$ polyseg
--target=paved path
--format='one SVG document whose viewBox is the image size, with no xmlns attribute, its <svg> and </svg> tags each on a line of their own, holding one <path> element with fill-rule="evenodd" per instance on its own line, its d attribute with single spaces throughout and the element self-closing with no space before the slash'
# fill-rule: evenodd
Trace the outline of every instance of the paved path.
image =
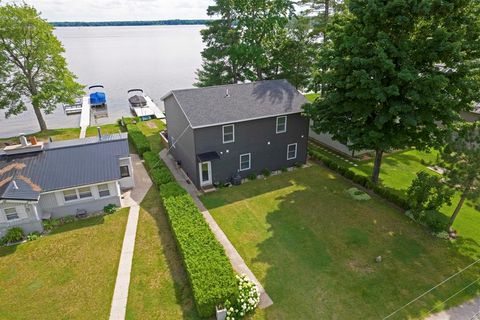
<svg viewBox="0 0 480 320">
<path fill-rule="evenodd" d="M 433 315 L 427 318 L 426 320 L 480 320 L 480 298 L 476 298 L 459 306 Z"/>
<path fill-rule="evenodd" d="M 115 286 L 111 307 L 110 316 L 110 320 L 121 320 L 125 319 L 126 308 L 127 304 L 131 270 L 134 251 L 135 241 L 140 207 L 139 205 L 152 185 L 151 181 L 138 155 L 131 155 L 134 168 L 133 172 L 135 184 L 134 188 L 123 195 L 122 206 L 130 206 L 129 214 L 123 242 Z"/>
<path fill-rule="evenodd" d="M 266 308 L 273 304 L 273 302 L 263 287 L 249 268 L 227 237 L 200 200 L 195 186 L 191 183 L 187 183 L 184 175 L 181 170 L 178 169 L 172 157 L 167 154 L 167 150 L 163 149 L 160 153 L 160 156 L 165 162 L 181 186 L 187 190 L 192 197 L 197 206 L 202 213 L 207 223 L 209 224 L 210 228 L 224 248 L 228 256 L 235 271 L 240 274 L 244 274 L 258 286 L 260 293 L 260 300 L 259 307 L 262 309 Z"/>
</svg>

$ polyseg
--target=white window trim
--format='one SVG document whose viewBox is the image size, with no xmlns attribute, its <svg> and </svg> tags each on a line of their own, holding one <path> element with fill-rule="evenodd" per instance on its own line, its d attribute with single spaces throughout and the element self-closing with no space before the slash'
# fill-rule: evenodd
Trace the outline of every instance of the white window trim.
<svg viewBox="0 0 480 320">
<path fill-rule="evenodd" d="M 227 125 L 223 125 L 222 128 L 222 138 L 223 144 L 231 143 L 235 142 L 235 125 L 233 124 L 229 124 Z M 232 127 L 232 140 L 229 141 L 225 141 L 225 127 Z"/>
<path fill-rule="evenodd" d="M 239 171 L 246 171 L 251 169 L 251 153 L 247 153 L 245 154 L 241 154 L 239 157 Z M 249 161 L 248 164 L 249 164 L 248 168 L 242 169 L 242 156 L 248 156 Z"/>
<path fill-rule="evenodd" d="M 278 116 L 276 119 L 276 132 L 277 134 L 281 133 L 285 133 L 287 130 L 287 116 Z M 284 118 L 285 119 L 285 123 L 284 130 L 280 130 L 279 132 L 278 128 L 279 124 L 279 120 L 280 118 Z"/>
<path fill-rule="evenodd" d="M 82 187 L 67 189 L 61 191 L 62 193 L 64 203 L 71 203 L 89 200 L 93 199 L 93 194 L 91 186 L 82 186 Z M 80 194 L 79 189 L 81 188 L 90 188 L 90 190 L 91 196 L 87 197 L 80 198 Z M 69 190 L 74 190 L 76 194 L 77 198 L 75 199 L 69 200 L 65 199 L 65 195 L 64 192 L 67 191 L 71 191 Z"/>
<path fill-rule="evenodd" d="M 298 143 L 291 143 L 293 144 L 288 144 L 287 147 L 287 160 L 292 160 L 297 158 Z M 289 157 L 289 152 L 290 146 L 295 146 L 295 156 L 293 157 Z"/>
<path fill-rule="evenodd" d="M 9 223 L 17 221 L 22 220 L 22 218 L 18 211 L 16 206 L 12 207 L 2 208 L 4 216 L 6 222 Z M 5 211 L 9 209 L 14 209 L 17 216 L 17 218 L 9 220 L 7 217 L 7 212 Z"/>
<path fill-rule="evenodd" d="M 111 194 L 110 189 L 108 183 L 104 183 L 106 184 L 101 184 L 97 185 L 98 195 L 99 198 L 106 198 L 111 196 Z M 108 191 L 109 194 L 104 196 L 103 196 L 99 193 L 103 191 Z M 106 186 L 106 190 L 100 190 L 99 186 Z"/>
</svg>

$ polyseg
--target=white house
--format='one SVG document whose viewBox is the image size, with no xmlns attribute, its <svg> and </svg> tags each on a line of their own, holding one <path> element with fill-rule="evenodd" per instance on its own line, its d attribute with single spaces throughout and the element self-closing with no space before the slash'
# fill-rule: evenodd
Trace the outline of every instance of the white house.
<svg viewBox="0 0 480 320">
<path fill-rule="evenodd" d="M 82 139 L 46 143 L 38 142 L 33 137 L 30 144 L 24 136 L 20 138 L 21 144 L 13 146 L 7 146 L 0 151 L 0 238 L 11 227 L 20 227 L 27 233 L 34 231 L 43 231 L 42 219 L 63 217 L 80 213 L 101 211 L 103 207 L 109 204 L 121 205 L 121 190 L 134 187 L 132 164 L 129 152 L 129 147 L 126 133 L 121 134 L 103 135 Z"/>
</svg>

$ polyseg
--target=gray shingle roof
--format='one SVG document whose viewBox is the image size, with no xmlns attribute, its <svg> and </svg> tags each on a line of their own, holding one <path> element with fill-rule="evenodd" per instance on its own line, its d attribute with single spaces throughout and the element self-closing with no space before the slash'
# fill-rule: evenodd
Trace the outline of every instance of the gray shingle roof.
<svg viewBox="0 0 480 320">
<path fill-rule="evenodd" d="M 268 80 L 250 83 L 226 85 L 201 88 L 178 90 L 172 90 L 171 94 L 173 94 L 184 112 L 193 128 L 198 127 L 215 125 L 243 121 L 252 119 L 277 116 L 283 114 L 302 112 L 302 106 L 308 101 L 287 80 Z"/>
<path fill-rule="evenodd" d="M 98 137 L 49 143 L 45 145 L 43 151 L 31 153 L 12 155 L 0 154 L 0 199 L 23 200 L 37 200 L 42 192 L 98 183 L 120 179 L 119 158 L 129 156 L 127 133 L 111 135 L 103 135 L 101 142 Z"/>
</svg>

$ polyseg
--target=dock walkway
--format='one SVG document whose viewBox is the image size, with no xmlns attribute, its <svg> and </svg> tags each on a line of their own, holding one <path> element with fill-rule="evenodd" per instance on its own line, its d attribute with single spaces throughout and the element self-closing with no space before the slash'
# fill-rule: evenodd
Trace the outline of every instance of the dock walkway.
<svg viewBox="0 0 480 320">
<path fill-rule="evenodd" d="M 86 134 L 87 127 L 90 125 L 91 113 L 91 108 L 90 103 L 89 96 L 86 96 L 82 98 L 82 109 L 80 119 L 80 126 L 81 130 L 80 134 L 80 138 L 85 138 Z"/>
</svg>

